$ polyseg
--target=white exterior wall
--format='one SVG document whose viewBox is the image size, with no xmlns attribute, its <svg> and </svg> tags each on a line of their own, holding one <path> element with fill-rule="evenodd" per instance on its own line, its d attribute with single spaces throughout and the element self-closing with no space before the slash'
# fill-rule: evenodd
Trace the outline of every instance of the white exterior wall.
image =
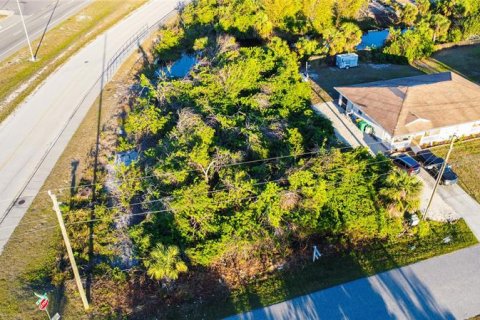
<svg viewBox="0 0 480 320">
<path fill-rule="evenodd" d="M 459 137 L 480 134 L 480 121 L 473 122 L 459 125 L 426 131 L 424 136 L 421 141 L 421 144 L 428 144 L 445 141 L 450 139 L 454 135 Z"/>
<path fill-rule="evenodd" d="M 382 141 L 385 146 L 393 150 L 396 149 L 405 149 L 410 147 L 414 138 L 416 137 L 423 136 L 420 141 L 420 145 L 448 141 L 454 134 L 459 137 L 480 134 L 480 121 L 475 121 L 468 123 L 447 127 L 409 134 L 404 136 L 393 137 L 371 118 L 361 110 L 347 98 L 347 103 L 346 110 L 347 114 L 353 114 L 358 118 L 365 120 L 374 130 L 374 134 L 378 139 Z M 338 101 L 339 105 L 343 96 L 341 94 Z"/>
</svg>

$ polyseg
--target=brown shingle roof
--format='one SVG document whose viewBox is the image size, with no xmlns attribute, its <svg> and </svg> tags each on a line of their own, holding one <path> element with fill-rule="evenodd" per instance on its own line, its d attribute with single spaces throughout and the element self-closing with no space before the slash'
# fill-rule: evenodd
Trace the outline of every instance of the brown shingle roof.
<svg viewBox="0 0 480 320">
<path fill-rule="evenodd" d="M 445 72 L 436 74 L 424 75 L 373 82 L 345 87 L 336 87 L 335 89 L 352 102 L 358 106 L 367 114 L 393 136 L 403 135 L 428 130 L 434 128 L 440 128 L 480 120 L 480 86 L 452 72 Z"/>
</svg>

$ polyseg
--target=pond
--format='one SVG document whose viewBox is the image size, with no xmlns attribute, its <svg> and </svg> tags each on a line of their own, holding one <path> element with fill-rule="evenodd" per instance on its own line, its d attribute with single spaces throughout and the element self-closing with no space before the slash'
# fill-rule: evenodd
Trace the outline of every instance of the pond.
<svg viewBox="0 0 480 320">
<path fill-rule="evenodd" d="M 360 44 L 355 48 L 358 50 L 364 50 L 376 48 L 380 48 L 384 46 L 387 39 L 389 35 L 389 31 L 390 30 L 386 29 L 385 30 L 375 31 L 370 31 L 362 36 L 362 40 Z"/>
<path fill-rule="evenodd" d="M 158 77 L 163 73 L 166 77 L 171 78 L 184 78 L 197 63 L 199 61 L 195 55 L 182 54 L 181 58 L 168 65 L 161 67 L 156 73 Z"/>
</svg>

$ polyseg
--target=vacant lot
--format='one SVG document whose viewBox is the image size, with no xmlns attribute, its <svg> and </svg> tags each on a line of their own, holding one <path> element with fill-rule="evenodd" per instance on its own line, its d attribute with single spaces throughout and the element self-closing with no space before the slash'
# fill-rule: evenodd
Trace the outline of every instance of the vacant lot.
<svg viewBox="0 0 480 320">
<path fill-rule="evenodd" d="M 480 163 L 480 139 L 468 142 L 457 142 L 451 155 L 449 162 L 459 177 L 459 182 L 462 188 L 479 202 L 480 202 L 480 168 L 478 164 Z M 444 157 L 448 150 L 448 146 L 443 146 L 434 148 L 433 151 L 440 156 Z"/>
<path fill-rule="evenodd" d="M 311 77 L 319 87 L 321 97 L 326 101 L 330 101 L 336 98 L 337 95 L 333 87 L 338 86 L 349 85 L 396 78 L 412 76 L 423 74 L 422 72 L 408 65 L 381 64 L 365 63 L 360 62 L 359 67 L 353 68 L 346 70 L 321 64 L 318 60 L 311 62 L 312 68 L 310 72 Z"/>
<path fill-rule="evenodd" d="M 468 46 L 455 47 L 446 49 L 437 52 L 430 58 L 414 62 L 414 66 L 427 73 L 433 73 L 447 71 L 454 71 L 471 80 L 480 83 L 480 45 L 472 45 Z"/>
</svg>

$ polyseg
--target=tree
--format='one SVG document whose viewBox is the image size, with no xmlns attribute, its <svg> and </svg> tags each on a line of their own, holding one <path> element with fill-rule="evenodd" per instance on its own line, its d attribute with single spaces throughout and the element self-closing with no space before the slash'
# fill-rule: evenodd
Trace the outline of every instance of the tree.
<svg viewBox="0 0 480 320">
<path fill-rule="evenodd" d="M 430 22 L 433 29 L 433 42 L 437 42 L 437 39 L 444 40 L 446 39 L 451 23 L 451 21 L 446 17 L 442 15 L 438 14 L 434 14 L 431 19 Z"/>
<path fill-rule="evenodd" d="M 328 49 L 328 53 L 332 56 L 344 52 L 349 52 L 353 51 L 356 46 L 361 42 L 362 33 L 359 27 L 355 23 L 345 22 L 347 23 L 342 23 L 338 29 L 332 28 L 326 31 L 324 36 L 324 40 Z"/>
<path fill-rule="evenodd" d="M 303 37 L 302 37 L 295 43 L 295 47 L 298 54 L 300 58 L 305 59 L 303 58 L 307 58 L 312 55 L 321 52 L 320 46 L 318 41 L 314 39 L 310 39 Z"/>
<path fill-rule="evenodd" d="M 426 22 L 420 22 L 414 29 L 403 32 L 391 30 L 391 37 L 383 51 L 383 53 L 393 56 L 402 57 L 411 62 L 416 59 L 427 57 L 431 55 L 434 50 L 433 31 Z"/>
<path fill-rule="evenodd" d="M 403 171 L 395 170 L 390 174 L 389 174 L 385 182 L 385 186 L 380 191 L 381 196 L 393 215 L 402 215 L 406 212 L 413 212 L 418 210 L 420 204 L 419 200 L 419 196 L 422 190 L 423 185 L 416 177 L 410 176 Z"/>
<path fill-rule="evenodd" d="M 288 1 L 280 0 L 261 0 L 262 5 L 269 19 L 275 26 L 280 28 L 284 30 L 288 19 L 294 19 L 297 13 L 300 9 L 300 0 L 292 0 Z"/>
<path fill-rule="evenodd" d="M 400 14 L 400 18 L 401 22 L 405 24 L 406 26 L 410 26 L 414 25 L 417 19 L 418 14 L 419 10 L 418 10 L 417 6 L 414 5 L 410 3 L 407 3 L 402 10 Z"/>
<path fill-rule="evenodd" d="M 268 38 L 272 32 L 273 26 L 266 13 L 262 10 L 259 2 L 254 0 L 243 0 L 245 1 L 230 0 L 219 7 L 219 21 L 218 25 L 226 32 L 243 39 Z"/>
<path fill-rule="evenodd" d="M 419 13 L 420 16 L 423 17 L 429 12 L 431 4 L 430 0 L 417 0 L 416 3 Z"/>
<path fill-rule="evenodd" d="M 368 0 L 336 0 L 335 5 L 336 25 L 339 26 L 342 21 L 345 20 L 357 18 L 361 9 L 365 7 L 368 3 Z"/>
<path fill-rule="evenodd" d="M 333 25 L 334 15 L 334 10 L 335 0 L 303 0 L 303 7 L 302 11 L 310 25 L 313 30 L 319 34 L 323 34 L 325 30 L 329 29 Z"/>
<path fill-rule="evenodd" d="M 144 263 L 147 269 L 147 273 L 152 279 L 159 280 L 172 281 L 177 279 L 181 273 L 185 273 L 188 269 L 186 264 L 182 260 L 180 256 L 180 252 L 178 246 L 164 246 L 163 244 L 159 243 L 150 253 L 149 257 Z"/>
</svg>

